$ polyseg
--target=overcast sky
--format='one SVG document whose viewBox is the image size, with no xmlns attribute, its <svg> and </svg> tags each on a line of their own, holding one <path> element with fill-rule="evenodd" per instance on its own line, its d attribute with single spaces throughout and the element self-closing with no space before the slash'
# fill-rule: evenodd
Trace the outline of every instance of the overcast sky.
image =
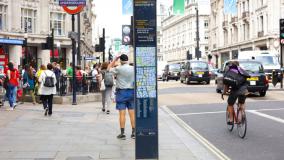
<svg viewBox="0 0 284 160">
<path fill-rule="evenodd" d="M 114 38 L 121 38 L 121 28 L 123 24 L 129 24 L 131 23 L 130 18 L 130 16 L 126 16 L 122 15 L 122 0 L 94 0 L 95 6 L 95 12 L 97 16 L 96 25 L 96 32 L 100 31 L 100 35 L 102 32 L 102 28 L 106 28 L 106 36 L 107 36 L 113 39 Z M 164 4 L 168 5 L 172 4 L 172 0 L 157 0 Z"/>
</svg>

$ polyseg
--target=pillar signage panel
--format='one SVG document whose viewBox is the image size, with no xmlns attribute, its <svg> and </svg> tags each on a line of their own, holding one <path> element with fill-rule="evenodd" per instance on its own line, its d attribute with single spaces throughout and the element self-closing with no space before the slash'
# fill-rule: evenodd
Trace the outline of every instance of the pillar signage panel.
<svg viewBox="0 0 284 160">
<path fill-rule="evenodd" d="M 135 86 L 136 92 L 135 96 L 136 126 L 136 159 L 158 159 L 158 121 L 157 86 L 157 51 L 156 28 L 157 30 L 156 21 L 156 0 L 134 0 L 134 34 L 135 66 Z"/>
<path fill-rule="evenodd" d="M 66 5 L 67 6 L 75 6 L 84 5 L 85 7 L 86 3 L 86 0 L 59 0 L 59 5 L 62 6 Z"/>
</svg>

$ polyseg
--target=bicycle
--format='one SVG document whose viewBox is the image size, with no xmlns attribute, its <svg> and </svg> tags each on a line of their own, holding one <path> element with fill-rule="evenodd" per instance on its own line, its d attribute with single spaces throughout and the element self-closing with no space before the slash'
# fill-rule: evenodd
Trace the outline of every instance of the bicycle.
<svg viewBox="0 0 284 160">
<path fill-rule="evenodd" d="M 226 111 L 226 121 L 227 127 L 230 132 L 232 132 L 235 124 L 237 125 L 237 129 L 239 137 L 243 139 L 245 138 L 247 130 L 247 120 L 245 110 L 242 110 L 239 104 L 240 103 L 237 103 L 237 107 L 236 111 L 234 108 L 233 117 L 234 122 L 231 124 L 228 123 L 230 120 L 228 108 L 227 106 Z M 222 93 L 222 98 L 224 101 L 223 95 Z"/>
</svg>

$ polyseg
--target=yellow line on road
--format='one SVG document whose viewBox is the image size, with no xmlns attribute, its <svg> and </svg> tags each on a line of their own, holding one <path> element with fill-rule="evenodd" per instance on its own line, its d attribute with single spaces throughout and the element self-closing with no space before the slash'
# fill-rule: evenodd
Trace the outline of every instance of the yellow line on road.
<svg viewBox="0 0 284 160">
<path fill-rule="evenodd" d="M 230 160 L 230 158 L 223 153 L 217 148 L 202 136 L 196 131 L 187 124 L 182 120 L 167 107 L 165 106 L 160 107 L 166 112 L 180 125 L 186 130 L 196 139 L 201 143 L 215 155 L 221 160 Z"/>
</svg>

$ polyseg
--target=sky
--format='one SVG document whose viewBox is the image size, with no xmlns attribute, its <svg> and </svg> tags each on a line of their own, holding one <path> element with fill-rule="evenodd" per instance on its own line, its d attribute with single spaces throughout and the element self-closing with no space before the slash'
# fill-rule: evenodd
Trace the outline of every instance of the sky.
<svg viewBox="0 0 284 160">
<path fill-rule="evenodd" d="M 128 16 L 122 15 L 122 0 L 94 0 L 95 6 L 95 13 L 97 16 L 96 23 L 95 21 L 96 29 L 95 27 L 96 32 L 102 34 L 102 29 L 105 28 L 106 37 L 110 37 L 111 39 L 116 38 L 121 38 L 122 34 L 121 31 L 122 25 L 131 23 L 130 16 Z M 169 5 L 172 3 L 172 0 L 157 0 L 164 4 Z"/>
</svg>

